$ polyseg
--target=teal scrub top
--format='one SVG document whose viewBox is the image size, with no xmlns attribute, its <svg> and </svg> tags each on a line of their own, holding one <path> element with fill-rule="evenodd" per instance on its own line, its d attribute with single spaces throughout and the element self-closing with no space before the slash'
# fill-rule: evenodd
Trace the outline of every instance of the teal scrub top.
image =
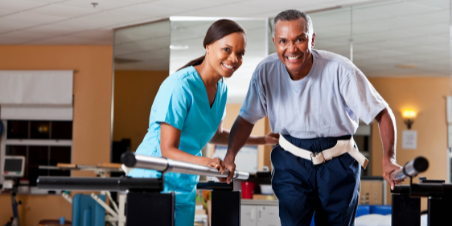
<svg viewBox="0 0 452 226">
<path fill-rule="evenodd" d="M 148 132 L 136 151 L 136 154 L 161 157 L 160 142 L 160 123 L 165 122 L 182 131 L 181 133 L 179 149 L 193 155 L 201 156 L 201 150 L 213 137 L 225 115 L 225 109 L 227 97 L 227 87 L 223 80 L 219 80 L 215 99 L 211 108 L 206 89 L 200 76 L 194 67 L 191 66 L 174 73 L 167 78 L 161 85 L 152 105 Z M 175 190 L 182 189 L 186 186 L 191 187 L 198 182 L 199 177 L 173 173 L 167 173 L 165 176 L 165 190 Z M 135 169 L 129 173 L 129 176 L 136 177 L 159 177 L 161 173 L 157 173 L 153 170 Z"/>
</svg>

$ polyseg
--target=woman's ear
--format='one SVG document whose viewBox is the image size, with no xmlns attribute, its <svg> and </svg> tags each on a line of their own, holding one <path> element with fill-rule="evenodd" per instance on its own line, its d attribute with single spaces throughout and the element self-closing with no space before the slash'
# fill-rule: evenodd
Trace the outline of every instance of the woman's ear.
<svg viewBox="0 0 452 226">
<path fill-rule="evenodd" d="M 209 53 L 211 45 L 209 44 L 210 45 L 206 45 L 206 55 Z"/>
</svg>

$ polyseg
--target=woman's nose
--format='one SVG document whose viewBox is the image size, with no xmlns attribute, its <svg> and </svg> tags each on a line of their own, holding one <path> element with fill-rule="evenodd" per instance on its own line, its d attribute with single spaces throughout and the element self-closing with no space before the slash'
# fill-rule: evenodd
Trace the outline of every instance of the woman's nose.
<svg viewBox="0 0 452 226">
<path fill-rule="evenodd" d="M 238 62 L 238 58 L 237 55 L 233 54 L 231 54 L 229 58 L 231 62 L 235 62 L 233 63 Z"/>
</svg>

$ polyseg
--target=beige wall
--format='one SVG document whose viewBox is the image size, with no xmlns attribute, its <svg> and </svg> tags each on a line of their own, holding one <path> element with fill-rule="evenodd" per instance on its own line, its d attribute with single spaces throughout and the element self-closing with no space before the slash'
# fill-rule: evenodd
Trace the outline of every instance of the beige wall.
<svg viewBox="0 0 452 226">
<path fill-rule="evenodd" d="M 0 70 L 78 70 L 74 75 L 74 85 L 73 89 L 74 101 L 73 142 L 72 163 L 90 165 L 110 161 L 111 92 L 112 80 L 112 46 L 0 46 Z M 25 204 L 20 207 L 20 216 L 22 225 L 36 225 L 40 219 L 58 219 L 61 215 L 71 220 L 71 205 L 60 196 L 48 195 L 30 195 L 17 197 Z M 9 195 L 3 194 L 0 197 L 0 224 L 7 222 L 12 215 Z M 72 176 L 95 176 L 90 172 L 74 172 Z"/>
<path fill-rule="evenodd" d="M 446 77 L 413 77 L 409 78 L 371 78 L 369 79 L 376 89 L 388 103 L 395 115 L 397 124 L 397 162 L 401 165 L 417 156 L 425 156 L 430 162 L 428 171 L 421 175 L 431 179 L 443 179 L 447 181 L 447 158 L 447 133 L 446 110 L 446 101 L 445 96 L 450 95 L 451 89 L 450 90 L 451 83 L 450 78 Z M 418 113 L 411 130 L 416 130 L 418 134 L 417 150 L 406 150 L 401 147 L 402 139 L 401 135 L 403 130 L 408 130 L 402 119 L 401 112 L 407 108 L 415 109 Z M 372 175 L 376 176 L 382 175 L 382 146 L 379 134 L 378 125 L 374 120 L 372 128 Z M 423 209 L 426 209 L 426 205 L 423 201 Z M 388 201 L 390 201 L 389 195 Z"/>
<path fill-rule="evenodd" d="M 226 107 L 226 116 L 223 123 L 223 127 L 226 129 L 230 130 L 238 115 L 240 110 L 241 104 L 227 104 Z M 264 165 L 269 167 L 271 169 L 270 154 L 271 150 L 271 146 L 264 146 L 260 145 L 262 146 L 258 146 L 259 155 L 258 164 L 258 170 L 261 170 Z M 255 125 L 252 132 L 252 135 L 259 135 L 259 136 L 267 134 L 269 130 L 269 127 L 266 122 L 269 119 L 265 118 L 258 121 Z"/>
<path fill-rule="evenodd" d="M 143 139 L 149 126 L 149 122 L 150 110 L 158 90 L 161 84 L 168 75 L 169 71 L 115 71 L 114 100 L 114 108 L 113 141 L 120 141 L 124 138 L 131 138 L 131 150 L 135 151 Z"/>
</svg>

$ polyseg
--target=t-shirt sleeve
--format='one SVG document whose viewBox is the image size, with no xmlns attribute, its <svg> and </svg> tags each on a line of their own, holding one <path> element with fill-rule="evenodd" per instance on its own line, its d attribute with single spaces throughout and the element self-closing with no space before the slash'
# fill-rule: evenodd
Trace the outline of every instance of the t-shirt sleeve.
<svg viewBox="0 0 452 226">
<path fill-rule="evenodd" d="M 154 114 L 155 120 L 157 122 L 164 122 L 169 124 L 177 129 L 182 130 L 186 118 L 191 104 L 190 94 L 187 88 L 184 86 L 182 81 L 177 80 L 175 81 L 167 81 L 168 83 L 161 86 L 159 90 L 155 100 L 157 105 L 151 114 Z"/>
<path fill-rule="evenodd" d="M 255 124 L 259 120 L 267 116 L 266 96 L 262 85 L 259 79 L 259 75 L 262 71 L 258 68 L 254 72 L 250 82 L 249 88 L 244 101 L 240 110 L 239 115 L 241 117 L 251 124 Z"/>
<path fill-rule="evenodd" d="M 350 70 L 344 70 L 345 76 L 341 76 L 343 78 L 340 84 L 340 91 L 344 100 L 349 108 L 363 121 L 368 124 L 384 109 L 388 107 L 388 105 L 386 102 L 375 89 L 362 72 L 358 68 L 354 67 Z"/>
</svg>

